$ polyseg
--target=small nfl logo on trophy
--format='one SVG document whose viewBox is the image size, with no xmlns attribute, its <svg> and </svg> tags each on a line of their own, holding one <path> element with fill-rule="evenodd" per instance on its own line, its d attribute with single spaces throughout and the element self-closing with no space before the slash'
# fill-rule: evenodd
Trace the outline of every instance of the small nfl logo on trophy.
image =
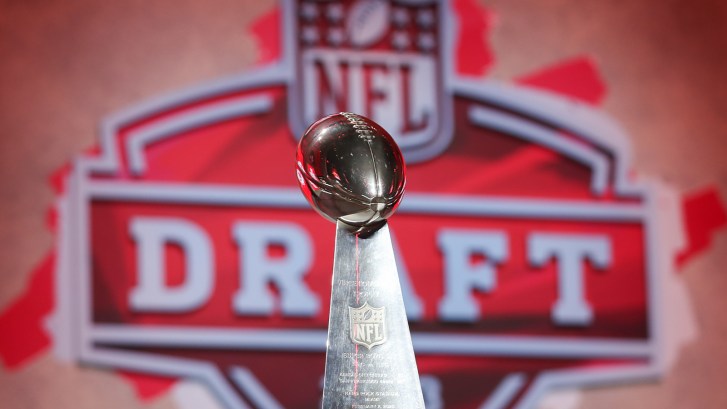
<svg viewBox="0 0 727 409">
<path fill-rule="evenodd" d="M 375 346 L 385 343 L 387 339 L 386 332 L 385 307 L 375 308 L 371 307 L 366 301 L 364 305 L 358 308 L 349 307 L 350 325 L 350 336 L 352 341 L 369 349 Z"/>
</svg>

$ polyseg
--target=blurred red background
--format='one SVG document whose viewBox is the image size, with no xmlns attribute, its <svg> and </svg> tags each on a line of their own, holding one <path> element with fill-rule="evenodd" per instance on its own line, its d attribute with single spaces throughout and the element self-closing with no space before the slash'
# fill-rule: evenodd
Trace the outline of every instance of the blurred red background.
<svg viewBox="0 0 727 409">
<path fill-rule="evenodd" d="M 242 72 L 268 57 L 250 32 L 250 25 L 277 5 L 270 1 L 157 2 L 5 1 L 0 4 L 0 186 L 5 197 L 0 214 L 0 310 L 25 290 L 30 272 L 54 244 L 46 225 L 46 213 L 54 198 L 47 178 L 76 155 L 95 144 L 100 118 L 148 98 L 212 79 Z M 495 56 L 486 77 L 510 81 L 571 58 L 587 56 L 594 61 L 608 86 L 602 108 L 625 127 L 632 139 L 635 172 L 662 179 L 684 195 L 713 187 L 724 202 L 727 197 L 727 86 L 722 77 L 727 70 L 727 4 L 717 1 L 647 1 L 617 4 L 609 1 L 578 2 L 573 0 L 508 2 L 495 0 L 481 3 L 495 15 L 488 40 Z M 686 286 L 698 328 L 697 338 L 682 349 L 672 370 L 659 382 L 587 390 L 577 408 L 719 408 L 727 406 L 727 391 L 722 386 L 727 359 L 727 322 L 721 315 L 727 308 L 727 273 L 727 232 L 716 232 L 706 251 L 682 264 L 680 278 Z M 17 371 L 0 367 L 0 401 L 5 408 L 174 408 L 176 404 L 170 395 L 140 402 L 127 382 L 111 373 L 85 368 L 57 360 L 47 351 Z"/>
</svg>

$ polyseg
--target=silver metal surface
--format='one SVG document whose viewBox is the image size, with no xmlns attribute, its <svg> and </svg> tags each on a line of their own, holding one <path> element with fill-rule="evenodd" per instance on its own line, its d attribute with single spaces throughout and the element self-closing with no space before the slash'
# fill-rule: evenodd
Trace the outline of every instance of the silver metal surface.
<svg viewBox="0 0 727 409">
<path fill-rule="evenodd" d="M 337 225 L 331 303 L 328 334 L 323 399 L 323 408 L 366 408 L 415 409 L 424 408 L 423 398 L 388 227 L 386 223 L 372 232 L 356 232 L 347 224 L 339 221 Z"/>
<path fill-rule="evenodd" d="M 311 125 L 299 142 L 297 153 L 297 176 L 302 191 L 313 207 L 323 216 L 334 222 L 340 220 L 363 229 L 380 224 L 395 211 L 401 199 L 405 184 L 405 167 L 402 154 L 391 136 L 379 125 L 367 118 L 346 112 L 327 116 Z"/>
</svg>

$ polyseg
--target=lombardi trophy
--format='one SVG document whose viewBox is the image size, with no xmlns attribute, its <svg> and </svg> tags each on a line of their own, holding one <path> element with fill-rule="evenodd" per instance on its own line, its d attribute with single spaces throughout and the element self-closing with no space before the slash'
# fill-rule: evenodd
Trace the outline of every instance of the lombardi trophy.
<svg viewBox="0 0 727 409">
<path fill-rule="evenodd" d="M 388 227 L 386 219 L 394 213 L 402 197 L 405 184 L 405 166 L 401 152 L 391 136 L 379 125 L 367 118 L 352 113 L 339 113 L 324 118 L 311 125 L 300 140 L 297 152 L 297 176 L 303 194 L 318 213 L 336 223 L 335 250 L 322 405 L 324 409 L 346 408 L 424 409 L 424 404 Z"/>
</svg>

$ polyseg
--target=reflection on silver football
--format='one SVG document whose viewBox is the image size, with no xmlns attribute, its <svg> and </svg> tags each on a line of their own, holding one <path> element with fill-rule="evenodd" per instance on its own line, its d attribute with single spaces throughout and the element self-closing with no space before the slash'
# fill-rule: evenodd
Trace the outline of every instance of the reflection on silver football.
<svg viewBox="0 0 727 409">
<path fill-rule="evenodd" d="M 374 226 L 386 219 L 395 211 L 402 197 L 405 185 L 405 165 L 401 152 L 391 136 L 380 126 L 368 118 L 349 113 L 340 113 L 325 117 L 311 125 L 300 140 L 297 151 L 297 175 L 301 190 L 313 207 L 322 215 L 334 221 L 339 220 L 359 228 Z"/>
</svg>

